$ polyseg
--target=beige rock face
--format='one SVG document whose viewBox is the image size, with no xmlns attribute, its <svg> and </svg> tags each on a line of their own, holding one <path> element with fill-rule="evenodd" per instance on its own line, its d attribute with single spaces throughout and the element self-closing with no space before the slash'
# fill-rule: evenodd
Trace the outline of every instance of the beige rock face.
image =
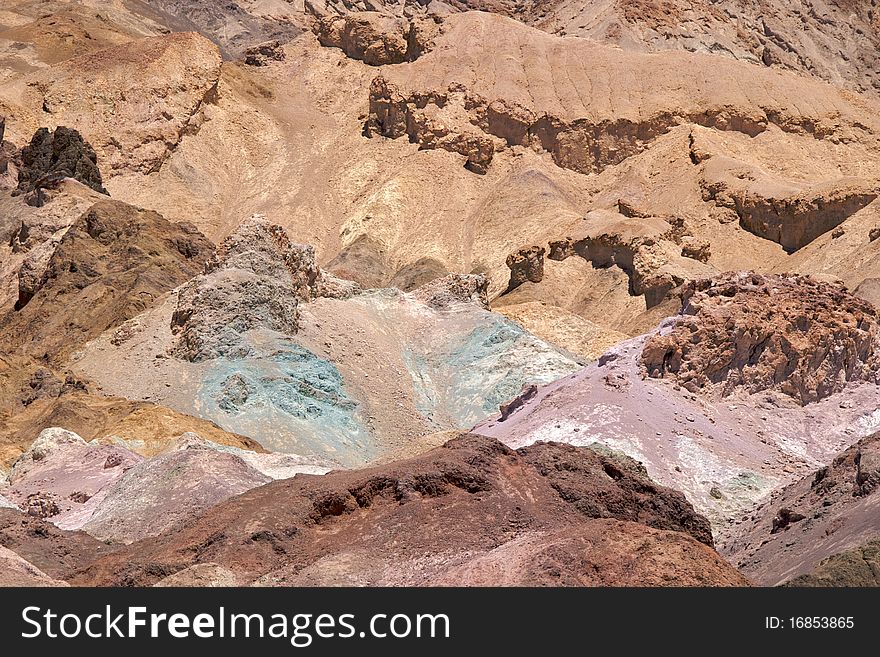
<svg viewBox="0 0 880 657">
<path fill-rule="evenodd" d="M 145 176 L 137 172 L 112 175 L 106 186 L 113 195 L 162 211 L 165 217 L 196 222 L 215 242 L 230 234 L 242 218 L 261 211 L 288 230 L 296 242 L 315 244 L 317 262 L 368 287 L 399 286 L 407 290 L 450 272 L 487 274 L 490 298 L 503 293 L 509 281 L 506 257 L 525 244 L 547 249 L 550 241 L 578 235 L 582 218 L 591 212 L 613 210 L 623 198 L 646 216 L 684 220 L 695 243 L 709 244 L 708 271 L 686 272 L 708 256 L 701 246 L 688 257 L 684 244 L 671 239 L 656 255 L 657 263 L 684 279 L 730 269 L 829 270 L 840 278 L 847 256 L 860 247 L 865 261 L 873 254 L 853 238 L 876 204 L 835 212 L 847 234 L 829 249 L 819 252 L 825 233 L 797 251 L 818 247 L 788 267 L 784 250 L 775 242 L 747 231 L 732 207 L 703 197 L 703 187 L 715 180 L 708 167 L 728 155 L 790 190 L 781 195 L 756 189 L 762 206 L 805 194 L 811 204 L 840 188 L 839 180 L 859 180 L 870 193 L 876 155 L 873 149 L 872 101 L 806 79 L 705 55 L 670 53 L 649 57 L 544 33 L 499 16 L 473 14 L 443 18 L 430 46 L 413 59 L 376 68 L 349 56 L 338 47 L 323 47 L 310 31 L 282 47 L 286 59 L 261 67 L 222 64 L 215 104 L 206 104 L 201 131 L 183 138 L 158 172 Z M 646 297 L 631 295 L 628 277 L 621 269 L 585 269 L 577 288 L 594 290 L 603 302 L 577 303 L 563 309 L 633 336 L 653 326 L 660 316 L 646 317 Z M 517 301 L 547 301 L 555 280 L 551 272 L 542 283 L 526 282 Z M 806 218 L 820 226 L 824 217 L 794 210 L 783 217 L 791 225 Z M 661 131 L 640 127 L 658 117 L 672 118 Z M 677 78 L 682 70 L 696 71 L 681 89 Z M 13 117 L 7 133 L 20 134 L 20 117 Z M 370 113 L 371 84 L 378 90 Z M 409 25 L 425 23 L 405 13 Z"/>
<path fill-rule="evenodd" d="M 632 218 L 610 211 L 595 211 L 588 214 L 580 235 L 550 242 L 549 259 L 560 261 L 574 255 L 579 256 L 597 268 L 617 267 L 629 277 L 629 293 L 634 296 L 645 296 L 645 306 L 649 309 L 663 302 L 671 290 L 680 286 L 687 280 L 701 275 L 711 275 L 713 268 L 703 265 L 700 260 L 687 257 L 673 240 L 673 226 L 664 220 L 656 217 L 642 217 Z"/>
<path fill-rule="evenodd" d="M 194 33 L 177 33 L 166 36 L 147 38 L 93 52 L 70 59 L 53 68 L 51 73 L 36 73 L 30 83 L 31 92 L 26 101 L 33 107 L 42 107 L 41 122 L 72 127 L 80 131 L 98 152 L 100 166 L 106 178 L 124 171 L 148 173 L 158 170 L 185 135 L 197 132 L 204 120 L 203 107 L 213 101 L 220 72 L 220 53 L 210 41 Z"/>
<path fill-rule="evenodd" d="M 721 59 L 673 52 L 662 58 L 611 50 L 584 40 L 559 38 L 534 32 L 491 14 L 468 13 L 447 18 L 445 31 L 431 51 L 413 63 L 406 73 L 388 69 L 371 89 L 371 125 L 386 137 L 406 134 L 425 148 L 448 148 L 451 142 L 475 143 L 477 137 L 462 123 L 439 140 L 435 130 L 427 129 L 433 113 L 451 114 L 453 108 L 486 135 L 500 139 L 504 144 L 530 146 L 550 153 L 557 165 L 584 173 L 599 172 L 645 150 L 655 140 L 683 122 L 757 137 L 772 125 L 786 132 L 814 135 L 818 139 L 847 139 L 859 134 L 876 133 L 877 125 L 864 125 L 857 103 L 834 88 L 810 81 L 811 106 L 806 112 L 791 100 L 806 80 Z M 746 74 L 757 83 L 746 97 L 736 84 L 717 84 L 717 80 L 731 80 Z M 488 35 L 502 29 L 509 36 L 502 44 Z M 491 161 L 491 153 L 485 147 L 481 169 Z M 636 82 L 630 86 L 608 85 L 608 80 Z M 506 59 L 521 62 L 515 66 L 497 66 Z M 588 99 L 577 91 L 582 88 L 593 89 Z M 455 44 L 468 43 L 467 56 Z M 525 50 L 529 58 L 516 57 Z M 553 74 L 547 76 L 547 62 Z M 683 78 L 681 70 L 692 72 Z"/>
<path fill-rule="evenodd" d="M 777 242 L 789 253 L 796 251 L 825 233 L 830 231 L 876 199 L 880 191 L 877 183 L 851 177 L 828 181 L 807 188 L 769 175 L 743 162 L 724 157 L 714 157 L 705 162 L 701 183 L 704 199 L 735 212 L 743 228 L 761 237 Z"/>
<path fill-rule="evenodd" d="M 411 27 L 407 20 L 374 12 L 364 12 L 340 16 L 331 16 L 319 21 L 316 25 L 315 31 L 322 45 L 340 48 L 351 58 L 362 60 L 367 64 L 374 66 L 399 63 L 406 61 L 408 48 L 408 35 Z"/>
<path fill-rule="evenodd" d="M 467 112 L 468 100 L 462 87 L 452 86 L 447 93 L 439 92 L 428 93 L 432 102 L 426 106 L 422 96 L 408 96 L 401 92 L 398 86 L 379 76 L 373 82 L 370 89 L 370 116 L 367 126 L 369 134 L 391 138 L 407 137 L 425 149 L 440 149 L 466 156 L 464 167 L 476 173 L 485 173 L 494 156 L 495 144 L 491 138 L 476 128 L 468 126 L 471 117 Z"/>
<path fill-rule="evenodd" d="M 529 332 L 576 355 L 588 360 L 596 359 L 606 352 L 608 348 L 628 337 L 624 333 L 603 327 L 580 316 L 557 306 L 534 301 L 501 306 L 493 309 L 519 324 Z"/>
<path fill-rule="evenodd" d="M 817 401 L 842 390 L 851 381 L 880 382 L 877 372 L 880 365 L 880 324 L 874 307 L 840 288 L 802 276 L 769 276 L 741 273 L 688 283 L 682 295 L 684 315 L 669 332 L 650 338 L 643 349 L 642 360 L 647 376 L 675 378 L 685 389 L 727 396 L 738 390 L 754 393 L 767 390 L 776 390 L 792 397 L 803 405 Z"/>
</svg>

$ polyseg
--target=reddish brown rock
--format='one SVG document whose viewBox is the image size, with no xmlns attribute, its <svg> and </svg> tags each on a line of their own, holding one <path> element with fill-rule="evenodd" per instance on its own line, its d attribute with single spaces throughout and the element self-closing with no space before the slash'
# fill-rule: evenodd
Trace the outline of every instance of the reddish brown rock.
<svg viewBox="0 0 880 657">
<path fill-rule="evenodd" d="M 198 518 L 159 537 L 134 544 L 83 569 L 71 580 L 82 585 L 153 584 L 169 575 L 200 564 L 219 564 L 232 572 L 239 583 L 257 582 L 270 585 L 358 584 L 669 584 L 742 585 L 747 582 L 712 551 L 708 520 L 698 515 L 680 493 L 655 485 L 632 459 L 556 444 L 542 444 L 514 451 L 493 440 L 467 434 L 419 457 L 371 469 L 331 473 L 323 477 L 302 476 L 262 486 L 214 507 Z M 507 554 L 514 555 L 504 577 L 493 574 Z"/>
<path fill-rule="evenodd" d="M 711 246 L 709 242 L 696 240 L 692 238 L 683 238 L 682 245 L 681 255 L 705 263 L 711 258 Z"/>
<path fill-rule="evenodd" d="M 68 353 L 112 326 L 118 325 L 142 311 L 161 295 L 197 274 L 213 251 L 213 245 L 192 226 L 171 223 L 155 212 L 146 211 L 118 202 L 107 200 L 96 204 L 72 224 L 52 254 L 32 291 L 19 299 L 17 312 L 9 313 L 0 319 L 0 345 L 9 352 L 52 358 Z"/>
<path fill-rule="evenodd" d="M 684 534 L 651 529 L 636 523 L 607 520 L 596 520 L 582 527 L 526 537 L 509 542 L 484 555 L 451 569 L 429 583 L 433 585 L 489 586 L 747 586 L 749 581 L 733 570 L 708 547 L 696 543 Z"/>
<path fill-rule="evenodd" d="M 642 362 L 648 377 L 672 377 L 688 390 L 729 395 L 739 390 L 749 393 L 773 390 L 792 397 L 802 404 L 814 402 L 840 391 L 851 381 L 880 382 L 880 327 L 875 307 L 840 288 L 802 275 L 762 275 L 751 273 L 737 273 L 692 282 L 686 285 L 682 294 L 683 308 L 681 317 L 668 332 L 662 331 L 648 340 L 642 354 Z"/>
<path fill-rule="evenodd" d="M 47 521 L 10 509 L 0 508 L 0 545 L 12 551 L 41 571 L 53 578 L 63 580 L 69 577 L 71 573 L 99 556 L 109 553 L 113 549 L 82 531 L 64 531 Z"/>
<path fill-rule="evenodd" d="M 0 587 L 41 587 L 62 586 L 66 584 L 50 577 L 12 551 L 0 545 Z"/>
</svg>

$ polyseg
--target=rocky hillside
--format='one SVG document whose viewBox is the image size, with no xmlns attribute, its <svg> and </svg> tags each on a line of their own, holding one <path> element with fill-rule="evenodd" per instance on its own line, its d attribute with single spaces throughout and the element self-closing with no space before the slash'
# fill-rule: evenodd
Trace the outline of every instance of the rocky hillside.
<svg viewBox="0 0 880 657">
<path fill-rule="evenodd" d="M 275 40 L 288 41 L 297 35 L 305 17 L 289 0 L 239 0 L 235 2 L 216 3 L 209 0 L 135 0 L 129 5 L 140 16 L 151 19 L 164 28 L 173 31 L 196 31 L 218 44 L 226 57 L 243 57 L 251 49 L 263 43 Z"/>
<path fill-rule="evenodd" d="M 876 127 L 871 124 L 873 100 L 779 69 L 709 54 L 670 52 L 658 57 L 578 38 L 554 36 L 498 15 L 470 12 L 435 18 L 405 11 L 403 17 L 361 11 L 330 20 L 259 56 L 262 66 L 222 62 L 207 41 L 191 36 L 136 38 L 120 27 L 120 34 L 160 86 L 179 76 L 193 81 L 185 87 L 150 90 L 167 101 L 156 116 L 139 116 L 142 106 L 130 92 L 101 123 L 77 119 L 95 110 L 77 95 L 91 55 L 81 54 L 58 63 L 65 73 L 26 88 L 46 92 L 20 94 L 25 74 L 0 91 L 9 108 L 8 137 L 22 141 L 43 123 L 63 121 L 80 130 L 103 160 L 105 186 L 115 197 L 157 210 L 170 219 L 193 221 L 213 240 L 223 239 L 245 217 L 261 212 L 286 228 L 297 242 L 315 245 L 318 263 L 367 287 L 410 286 L 451 272 L 488 274 L 491 298 L 509 289 L 508 257 L 524 248 L 546 249 L 546 269 L 495 301 L 498 308 L 542 301 L 563 326 L 549 337 L 597 325 L 597 335 L 638 334 L 654 326 L 670 308 L 651 311 L 684 281 L 731 269 L 796 270 L 842 277 L 852 288 L 877 275 L 870 232 L 874 225 Z M 91 82 L 113 96 L 122 60 L 96 42 L 94 59 L 117 64 Z M 570 238 L 593 267 L 559 263 L 568 251 L 550 246 Z M 439 205 L 432 200 L 435 184 L 460 191 Z M 605 268 L 602 252 L 620 250 L 621 267 Z M 716 85 L 716 80 L 749 80 L 747 94 L 734 82 Z M 518 67 L 494 68 L 495 61 L 519 61 Z M 183 51 L 200 53 L 190 62 L 179 61 Z M 347 176 L 337 175 L 352 162 L 361 163 Z M 364 61 L 369 49 L 390 53 Z M 473 57 L 455 46 L 473 43 Z M 482 38 L 487 33 L 508 35 L 503 39 Z M 698 72 L 680 80 L 681 69 Z M 614 78 L 616 91 L 602 85 Z"/>
<path fill-rule="evenodd" d="M 3 453 L 7 448 L 20 449 L 34 440 L 34 432 L 46 427 L 49 416 L 79 425 L 71 416 L 80 414 L 64 401 L 73 393 L 89 393 L 88 383 L 65 368 L 68 357 L 92 338 L 136 315 L 172 288 L 198 273 L 215 247 L 191 225 L 172 224 L 154 212 L 145 211 L 111 200 L 101 200 L 76 216 L 64 215 L 66 220 L 55 224 L 54 212 L 75 209 L 82 199 L 78 189 L 76 204 L 66 202 L 70 196 L 64 189 L 46 207 L 55 206 L 47 223 L 41 208 L 22 221 L 10 239 L 11 251 L 21 254 L 17 270 L 17 295 L 0 317 L 2 360 L 0 371 L 0 433 Z M 84 431 L 92 435 L 99 427 L 85 427 Z M 90 190 L 85 195 L 89 200 L 96 194 Z M 12 459 L 21 452 L 12 451 Z"/>
<path fill-rule="evenodd" d="M 170 223 L 158 214 L 111 201 L 103 201 L 93 206 L 70 226 L 53 251 L 35 250 L 33 258 L 26 260 L 19 272 L 19 295 L 13 310 L 0 321 L 8 353 L 30 353 L 55 362 L 108 328 L 120 324 L 135 315 L 164 293 L 197 274 L 213 251 L 213 245 L 192 226 Z"/>
<path fill-rule="evenodd" d="M 587 367 L 546 387 L 529 390 L 498 416 L 478 425 L 474 431 L 517 447 L 548 439 L 576 445 L 602 444 L 642 461 L 653 478 L 663 484 L 683 491 L 698 509 L 712 520 L 716 531 L 735 536 L 757 506 L 775 490 L 810 474 L 860 437 L 876 431 L 879 393 L 871 363 L 876 356 L 874 308 L 859 299 L 808 278 L 734 274 L 692 284 L 685 293 L 683 314 L 673 317 L 645 336 L 620 343 Z"/>
<path fill-rule="evenodd" d="M 677 0 L 593 0 L 587 4 L 567 0 L 550 0 L 540 3 L 537 12 L 524 19 L 528 23 L 554 33 L 581 36 L 616 44 L 623 48 L 656 52 L 672 49 L 715 54 L 762 66 L 802 72 L 860 92 L 876 94 L 880 86 L 880 63 L 877 58 L 877 16 L 875 6 L 869 1 L 830 0 L 821 2 L 796 1 L 784 3 L 742 0 L 720 3 L 708 1 L 684 2 Z"/>
<path fill-rule="evenodd" d="M 514 323 L 486 309 L 486 280 L 480 276 L 449 276 L 407 293 L 392 288 L 365 291 L 318 269 L 312 247 L 292 244 L 283 229 L 257 216 L 247 220 L 224 241 L 203 274 L 192 279 L 154 307 L 96 339 L 74 359 L 73 370 L 115 395 L 158 403 L 184 413 L 206 417 L 227 430 L 252 437 L 269 449 L 325 459 L 349 467 L 408 449 L 408 443 L 432 432 L 470 428 L 527 385 L 545 383 L 576 370 L 579 363 L 569 354 L 533 336 Z M 127 374 L 133 369 L 143 373 L 135 379 Z M 107 369 L 108 358 L 118 366 Z"/>
<path fill-rule="evenodd" d="M 630 459 L 600 455 L 589 450 L 550 445 L 514 452 L 491 440 L 464 435 L 418 458 L 375 469 L 295 479 L 264 486 L 218 506 L 187 527 L 100 558 L 70 579 L 79 584 L 154 584 L 163 577 L 210 563 L 223 564 L 238 583 L 305 585 L 547 584 L 552 585 L 667 584 L 742 585 L 747 581 L 712 552 L 707 520 L 695 514 L 680 494 L 654 486 Z"/>
<path fill-rule="evenodd" d="M 758 582 L 769 584 L 790 581 L 791 585 L 877 585 L 875 571 L 878 530 L 877 496 L 880 482 L 880 434 L 872 434 L 841 453 L 811 475 L 777 492 L 757 510 L 742 530 L 724 540 L 724 551 L 733 563 Z"/>
<path fill-rule="evenodd" d="M 191 520 L 203 511 L 228 498 L 277 478 L 289 478 L 299 473 L 322 474 L 330 469 L 318 461 L 277 454 L 259 453 L 206 440 L 193 433 L 187 433 L 165 446 L 161 452 L 146 459 L 132 451 L 123 440 L 87 442 L 75 433 L 57 428 L 43 430 L 30 447 L 17 459 L 8 476 L 8 483 L 0 489 L 7 504 L 35 517 L 46 519 L 62 529 L 83 529 L 100 540 L 125 543 L 161 533 Z"/>
<path fill-rule="evenodd" d="M 0 9 L 0 551 L 2 582 L 14 585 L 302 585 L 323 584 L 810 585 L 875 583 L 874 446 L 880 425 L 880 175 L 880 77 L 877 10 L 870 1 L 450 0 L 354 3 L 349 0 L 8 0 Z"/>
</svg>

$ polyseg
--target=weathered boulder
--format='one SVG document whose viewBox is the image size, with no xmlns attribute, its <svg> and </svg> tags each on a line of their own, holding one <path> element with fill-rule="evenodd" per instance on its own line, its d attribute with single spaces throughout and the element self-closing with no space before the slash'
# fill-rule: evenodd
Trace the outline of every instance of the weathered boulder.
<svg viewBox="0 0 880 657">
<path fill-rule="evenodd" d="M 283 228 L 268 221 L 265 216 L 257 214 L 245 220 L 223 242 L 218 248 L 215 255 L 206 267 L 206 273 L 224 269 L 241 269 L 251 271 L 257 275 L 281 278 L 289 278 L 298 298 L 306 302 L 318 295 L 318 281 L 320 273 L 316 263 L 314 246 L 292 243 Z"/>
<path fill-rule="evenodd" d="M 360 12 L 341 16 L 329 17 L 318 21 L 315 30 L 321 45 L 340 48 L 351 58 L 362 60 L 367 64 L 374 66 L 406 62 L 407 46 L 407 35 L 409 31 L 409 22 L 405 19 L 374 12 Z"/>
<path fill-rule="evenodd" d="M 194 362 L 220 357 L 239 358 L 250 354 L 241 339 L 243 333 L 258 328 L 265 328 L 287 334 L 295 334 L 298 327 L 298 300 L 292 293 L 291 285 L 240 269 L 218 271 L 209 276 L 200 276 L 183 286 L 178 293 L 176 310 L 172 317 L 172 330 L 180 336 L 172 353 L 177 357 Z"/>
<path fill-rule="evenodd" d="M 411 21 L 402 17 L 371 11 L 358 11 L 341 15 L 330 15 L 319 19 L 313 29 L 319 41 L 323 46 L 340 48 L 348 57 L 360 60 L 371 66 L 401 63 L 414 60 L 429 48 L 432 40 L 440 30 L 438 22 L 433 19 L 416 19 Z"/>
<path fill-rule="evenodd" d="M 479 174 L 485 174 L 494 156 L 496 146 L 493 138 L 467 121 L 451 121 L 444 115 L 463 113 L 470 100 L 461 86 L 453 83 L 445 92 L 436 91 L 410 96 L 403 94 L 397 86 L 381 75 L 373 80 L 370 87 L 369 116 L 366 126 L 366 134 L 394 138 L 405 136 L 425 150 L 440 149 L 460 154 L 466 157 L 464 166 L 469 170 Z"/>
<path fill-rule="evenodd" d="M 252 66 L 267 66 L 273 61 L 284 61 L 286 56 L 283 49 L 283 45 L 279 40 L 275 40 L 249 47 L 245 52 L 245 64 Z"/>
<path fill-rule="evenodd" d="M 414 290 L 411 294 L 429 306 L 436 309 L 446 308 L 461 303 L 476 303 L 484 308 L 488 309 L 488 279 L 482 275 L 471 275 L 452 274 L 430 282 Z"/>
<path fill-rule="evenodd" d="M 681 256 L 691 258 L 700 262 L 707 263 L 711 255 L 711 246 L 709 242 L 697 240 L 691 237 L 683 237 L 682 242 Z"/>
</svg>

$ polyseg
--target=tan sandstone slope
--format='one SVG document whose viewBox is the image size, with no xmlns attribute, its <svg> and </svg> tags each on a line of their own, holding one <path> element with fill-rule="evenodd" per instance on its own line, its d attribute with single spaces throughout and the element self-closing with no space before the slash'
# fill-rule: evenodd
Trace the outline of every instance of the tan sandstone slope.
<svg viewBox="0 0 880 657">
<path fill-rule="evenodd" d="M 71 57 L 44 70 L 19 74 L 0 88 L 10 118 L 8 136 L 20 143 L 40 123 L 73 122 L 94 145 L 105 167 L 106 186 L 113 196 L 158 210 L 171 219 L 192 221 L 214 240 L 227 235 L 243 217 L 260 211 L 289 230 L 296 241 L 315 244 L 322 263 L 369 286 L 410 286 L 449 271 L 488 273 L 493 297 L 509 287 L 508 256 L 526 246 L 546 249 L 543 281 L 528 280 L 497 307 L 541 301 L 609 330 L 633 335 L 652 326 L 667 310 L 651 308 L 685 279 L 735 268 L 813 270 L 844 278 L 851 288 L 878 274 L 868 233 L 875 223 L 877 128 L 873 101 L 804 76 L 708 54 L 631 52 L 580 39 L 558 37 L 495 14 L 471 12 L 436 19 L 388 20 L 366 12 L 297 37 L 279 48 L 285 58 L 257 66 L 220 61 L 217 48 L 199 36 L 177 35 L 137 39 L 124 46 L 134 64 L 108 50 Z M 136 94 L 114 95 L 134 69 L 156 81 L 163 104 L 145 114 Z M 571 241 L 586 266 L 560 264 L 551 243 Z M 85 88 L 99 89 L 115 109 L 93 122 L 84 119 L 99 110 Z M 390 45 L 401 28 L 416 43 L 402 60 Z M 401 61 L 377 67 L 366 64 L 365 51 L 386 43 L 371 62 Z M 864 264 L 856 272 L 844 265 L 850 257 Z M 581 283 L 579 291 L 570 290 L 572 275 Z M 569 332 L 580 324 L 570 316 Z"/>
</svg>

